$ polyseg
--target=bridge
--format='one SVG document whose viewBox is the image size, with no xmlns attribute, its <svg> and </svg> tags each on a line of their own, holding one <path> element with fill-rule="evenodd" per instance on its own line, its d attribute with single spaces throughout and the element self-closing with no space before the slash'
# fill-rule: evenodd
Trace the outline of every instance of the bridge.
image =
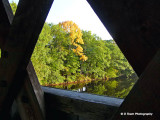
<svg viewBox="0 0 160 120">
<path fill-rule="evenodd" d="M 79 93 L 51 88 L 41 87 L 38 81 L 34 68 L 30 59 L 39 35 L 41 31 L 50 8 L 54 0 L 20 0 L 15 16 L 13 14 L 10 6 L 8 0 L 0 0 L 0 47 L 1 51 L 0 66 L 0 120 L 65 120 L 63 119 L 72 120 L 113 120 L 148 119 L 159 120 L 160 107 L 160 73 L 159 75 L 160 67 L 160 11 L 160 0 L 87 0 L 107 29 L 139 77 L 139 80 L 138 80 L 129 94 L 124 100 L 122 99 L 93 95 L 85 93 Z M 122 115 L 121 113 L 127 113 L 153 113 L 153 116 L 127 115 Z"/>
</svg>

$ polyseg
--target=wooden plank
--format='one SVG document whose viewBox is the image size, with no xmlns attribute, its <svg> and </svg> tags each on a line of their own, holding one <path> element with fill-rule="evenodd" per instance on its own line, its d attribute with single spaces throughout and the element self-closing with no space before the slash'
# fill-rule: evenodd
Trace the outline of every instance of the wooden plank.
<svg viewBox="0 0 160 120">
<path fill-rule="evenodd" d="M 9 13 L 11 12 L 6 13 L 6 11 L 11 11 L 10 5 L 8 8 L 9 2 L 5 0 L 1 0 L 0 3 L 0 19 L 1 17 L 0 22 L 0 48 L 2 49 L 3 46 L 5 41 L 4 41 L 9 31 L 10 24 L 13 19 L 13 14 Z"/>
<path fill-rule="evenodd" d="M 44 93 L 38 80 L 38 78 L 34 69 L 32 62 L 30 61 L 27 67 L 28 77 L 29 75 L 29 80 L 31 84 L 33 89 L 31 90 L 33 91 L 35 95 L 32 95 L 32 97 L 36 97 L 37 101 L 37 102 L 33 102 L 32 105 L 33 106 L 38 102 L 39 104 L 39 106 L 41 110 L 44 117 L 45 117 L 45 106 Z M 39 118 L 38 120 L 40 120 Z"/>
<path fill-rule="evenodd" d="M 113 37 L 120 48 L 131 64 L 138 75 L 141 76 L 131 92 L 126 98 L 124 102 L 117 113 L 114 120 L 123 119 L 127 120 L 134 119 L 159 119 L 158 115 L 160 111 L 159 106 L 160 102 L 159 101 L 159 95 L 160 91 L 159 89 L 160 85 L 159 80 L 160 77 L 158 72 L 160 68 L 159 61 L 158 57 L 154 58 L 148 67 L 147 66 L 160 47 L 159 36 L 160 30 L 159 28 L 160 24 L 159 19 L 160 21 L 160 15 L 158 11 L 160 10 L 159 5 L 160 5 L 160 1 L 156 0 L 147 0 L 149 1 L 141 0 L 120 0 L 122 1 L 114 0 L 101 0 L 97 1 L 89 0 L 88 1 L 98 15 Z M 120 116 L 120 112 L 128 114 L 127 112 L 133 113 L 138 112 L 140 113 L 153 112 L 153 116 L 149 118 L 141 116 L 124 116 L 126 115 Z M 143 73 L 144 69 L 146 71 Z"/>
<path fill-rule="evenodd" d="M 40 0 L 42 1 L 36 0 L 34 1 L 20 0 L 17 11 L 12 24 L 7 41 L 3 47 L 7 54 L 6 58 L 1 59 L 0 64 L 0 81 L 3 81 L 8 88 L 6 91 L 1 91 L 2 93 L 0 97 L 0 117 L 3 119 L 9 112 L 11 106 L 15 97 L 18 93 L 24 83 L 24 80 L 27 76 L 26 68 L 28 64 L 30 57 L 32 53 L 38 37 L 43 25 L 53 0 Z M 3 71 L 8 71 L 6 72 Z"/>
<path fill-rule="evenodd" d="M 50 120 L 49 117 L 51 117 L 51 120 L 53 119 L 55 109 L 57 112 L 58 110 L 61 111 L 75 115 L 79 115 L 78 116 L 86 119 L 87 120 L 106 120 L 110 118 L 117 110 L 120 105 L 123 101 L 123 99 L 114 98 L 103 96 L 96 95 L 84 93 L 79 93 L 71 91 L 64 90 L 46 87 L 42 87 L 43 90 L 45 94 L 46 107 L 47 109 L 46 115 L 48 118 Z"/>
<path fill-rule="evenodd" d="M 30 77 L 27 77 L 24 85 L 24 89 L 22 90 L 20 95 L 18 96 L 17 101 L 19 103 L 17 103 L 20 110 L 19 110 L 21 114 L 20 114 L 22 119 L 27 119 L 27 120 L 34 116 L 34 119 L 39 119 L 37 120 L 44 119 L 45 115 L 44 106 L 44 101 L 43 92 L 38 81 L 36 74 L 33 67 L 32 63 L 30 62 L 27 68 L 27 69 L 29 76 Z M 9 29 L 10 25 L 12 22 L 13 18 L 13 14 L 10 7 L 9 2 L 7 2 L 1 6 L 5 8 L 1 9 L 2 14 L 0 15 L 3 16 L 2 18 L 7 18 L 3 20 L 3 19 L 1 20 L 1 24 L 4 25 L 6 24 L 9 25 L 4 27 Z M 26 98 L 28 98 L 29 103 L 23 103 L 22 99 L 24 98 L 24 91 L 27 92 Z M 7 31 L 3 31 L 3 34 L 4 32 L 7 37 L 7 33 L 5 33 Z M 5 10 L 6 11 L 8 12 L 6 14 Z M 26 112 L 29 111 L 30 111 L 30 113 Z M 11 17 L 6 17 L 9 16 Z M 40 109 L 39 107 L 40 104 Z M 24 109 L 27 108 L 29 109 Z M 33 85 L 33 89 L 32 87 Z M 38 102 L 37 100 L 38 98 Z M 5 9 L 6 7 L 6 10 Z M 7 16 L 4 16 L 5 15 Z M 2 52 L 3 54 L 3 51 Z M 3 56 L 2 57 L 3 59 Z M 30 114 L 31 113 L 33 114 Z"/>
<path fill-rule="evenodd" d="M 32 64 L 31 62 L 30 62 L 27 67 L 28 75 L 25 79 L 26 79 L 23 88 L 17 98 L 16 101 L 18 109 L 19 112 L 22 120 L 44 120 L 45 118 L 45 113 L 44 98 L 44 94 L 42 90 L 38 80 Z"/>
<path fill-rule="evenodd" d="M 0 62 L 2 61 L 5 56 L 6 56 L 5 51 L 3 51 L 3 47 L 6 41 L 6 36 L 7 36 L 9 32 L 10 26 L 11 20 L 12 22 L 13 15 L 9 14 L 9 12 L 7 13 L 6 11 L 11 11 L 10 5 L 8 8 L 9 2 L 5 0 L 1 0 L 0 3 L 0 19 L 1 17 L 0 22 L 0 49 L 2 50 L 1 53 Z M 7 82 L 2 79 L 4 78 L 1 78 L 0 83 L 0 95 L 2 98 L 4 94 L 7 90 Z M 5 69 L 4 71 L 1 71 L 1 74 L 4 74 L 5 73 Z M 10 117 L 8 116 L 10 115 L 6 116 L 6 120 Z M 1 104 L 0 107 L 0 112 L 2 108 L 1 109 Z M 4 66 L 3 66 L 4 68 L 6 67 Z"/>
<path fill-rule="evenodd" d="M 145 119 L 158 120 L 160 119 L 159 113 L 160 113 L 160 91 L 160 72 L 159 74 L 160 68 L 160 49 L 155 56 L 149 64 L 133 88 L 120 107 L 118 111 L 113 120 L 125 119 L 126 120 L 137 119 L 147 120 Z M 138 113 L 150 113 L 154 114 L 152 116 L 150 115 L 138 115 Z M 123 113 L 125 112 L 126 114 L 129 113 L 133 113 L 137 115 L 121 115 L 119 114 Z"/>
<path fill-rule="evenodd" d="M 160 27 L 160 15 L 159 13 L 160 9 L 159 4 L 160 6 L 160 1 L 158 0 L 87 0 L 96 13 L 99 17 L 122 51 L 137 74 L 139 77 L 144 70 L 159 48 L 160 46 L 159 36 L 160 32 L 159 25 Z"/>
<path fill-rule="evenodd" d="M 17 98 L 17 102 L 19 109 L 22 120 L 25 119 L 25 120 L 29 120 L 33 118 L 34 120 L 36 119 L 40 120 L 45 118 L 44 99 L 43 92 L 38 81 L 37 77 L 32 64 L 30 60 L 29 66 L 28 64 L 27 70 L 29 77 L 28 76 L 25 78 L 26 80 L 23 88 L 21 92 Z M 7 40 L 5 39 L 7 35 L 11 24 L 13 19 L 13 14 L 10 6 L 8 1 L 4 1 L 2 6 L 2 2 L 0 5 L 1 5 L 1 14 L 0 14 L 2 18 L 6 18 L 5 19 L 1 19 L 1 26 L 7 25 L 5 26 L 5 30 L 6 28 L 8 29 L 7 31 L 3 31 L 4 34 L 2 39 Z M 28 103 L 25 103 L 23 100 L 25 99 L 24 96 L 28 99 Z M 2 54 L 5 53 L 2 49 Z M 3 46 L 5 42 L 3 42 L 2 48 Z M 4 56 L 5 55 L 2 55 L 2 59 Z M 1 27 L 2 31 L 4 28 L 2 29 Z M 39 107 L 40 105 L 40 109 Z M 26 93 L 28 94 L 25 94 Z"/>
</svg>

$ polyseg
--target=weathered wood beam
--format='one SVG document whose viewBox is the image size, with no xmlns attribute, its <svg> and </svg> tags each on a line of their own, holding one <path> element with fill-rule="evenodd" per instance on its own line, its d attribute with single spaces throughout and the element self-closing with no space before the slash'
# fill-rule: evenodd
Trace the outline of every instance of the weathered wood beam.
<svg viewBox="0 0 160 120">
<path fill-rule="evenodd" d="M 27 67 L 28 76 L 25 78 L 25 82 L 23 86 L 23 88 L 20 92 L 17 98 L 16 99 L 17 106 L 22 120 L 44 120 L 45 118 L 45 113 L 44 92 L 42 90 L 37 77 L 35 71 L 31 62 L 32 61 L 30 61 Z"/>
<path fill-rule="evenodd" d="M 160 119 L 159 113 L 160 113 L 160 74 L 160 49 L 156 54 L 143 73 L 140 77 L 136 84 L 135 84 L 133 88 L 120 107 L 118 111 L 113 120 L 117 120 L 121 119 L 128 120 L 133 119 L 137 120 L 141 118 L 143 120 L 149 119 L 156 120 Z M 153 115 L 144 116 L 142 115 L 136 115 L 139 113 L 153 113 Z M 125 114 L 132 113 L 137 114 L 135 115 L 121 115 L 121 113 L 127 113 Z"/>
<path fill-rule="evenodd" d="M 64 90 L 46 87 L 42 87 L 43 90 L 45 94 L 45 98 L 47 110 L 46 116 L 47 116 L 49 120 L 50 120 L 49 118 L 50 116 L 53 120 L 54 112 L 56 110 L 63 111 L 63 112 L 75 115 L 77 115 L 88 120 L 106 120 L 111 118 L 113 114 L 117 111 L 118 107 L 120 106 L 123 101 L 123 99 L 114 98 L 110 97 L 96 95 L 84 93 L 79 93 L 71 91 Z"/>
<path fill-rule="evenodd" d="M 3 47 L 7 54 L 0 62 L 0 81 L 5 83 L 5 91 L 3 90 L 1 95 L 0 96 L 0 118 L 3 118 L 2 119 L 6 117 L 5 115 L 9 113 L 9 111 L 14 99 L 18 93 L 24 83 L 24 80 L 27 76 L 26 68 L 30 59 L 32 53 L 37 40 L 40 32 L 45 21 L 47 15 L 52 4 L 53 0 L 36 0 L 34 1 L 20 0 L 15 17 L 14 18 L 11 28 L 9 32 L 9 35 L 5 44 Z"/>
<path fill-rule="evenodd" d="M 13 16 L 12 11 L 10 14 L 11 9 L 9 5 L 9 2 L 6 0 L 1 0 L 0 3 L 0 48 L 2 49 L 3 46 L 5 41 L 4 41 L 9 31 L 9 29 L 12 19 L 13 21 Z M 7 10 L 8 12 L 9 13 L 6 12 Z"/>
<path fill-rule="evenodd" d="M 39 104 L 40 109 L 41 108 L 43 116 L 45 116 L 45 106 L 44 93 L 42 89 L 37 76 L 35 70 L 31 61 L 30 61 L 27 67 L 27 70 L 31 85 L 32 85 L 33 90 L 35 94 L 35 96 L 31 95 L 34 97 L 36 97 L 37 100 Z M 36 102 L 32 103 L 32 104 L 36 104 L 34 103 Z"/>
<path fill-rule="evenodd" d="M 27 70 L 29 77 L 28 76 L 24 79 L 26 79 L 23 89 L 19 95 L 16 100 L 18 105 L 19 110 L 22 120 L 34 119 L 38 119 L 39 120 L 44 119 L 45 115 L 44 102 L 44 98 L 43 94 L 44 94 L 41 88 L 39 83 L 35 72 L 33 66 L 31 62 L 30 62 L 27 68 Z M 1 44 L 3 48 L 3 46 L 6 40 L 7 39 L 5 39 L 9 31 L 10 25 L 12 22 L 13 18 L 13 14 L 10 6 L 8 1 L 3 1 L 3 5 L 1 2 L 1 12 L 0 14 L 2 19 L 1 20 L 1 25 L 0 29 L 1 29 L 3 33 L 3 37 L 2 38 L 2 34 L 0 35 L 3 40 L 3 45 Z M 3 49 L 2 50 L 2 60 L 4 56 L 3 55 Z M 28 103 L 24 102 L 26 101 L 27 98 Z M 6 26 L 4 27 L 2 29 L 2 26 Z M 7 119 L 7 118 L 8 117 L 4 118 Z M 7 31 L 5 30 L 8 29 Z M 1 40 L 2 42 L 2 39 Z"/>
<path fill-rule="evenodd" d="M 159 4 L 160 6 L 160 1 L 158 0 L 87 0 L 96 13 L 99 17 L 122 51 L 137 74 L 139 77 L 159 48 L 160 46 L 159 36 L 160 38 L 160 28 L 159 30 L 160 22 L 160 15 L 159 13 L 160 9 Z"/>
<path fill-rule="evenodd" d="M 9 2 L 5 0 L 1 0 L 0 3 L 0 19 L 1 17 L 0 22 L 0 49 L 2 50 L 1 53 L 0 61 L 1 63 L 3 59 L 6 55 L 4 50 L 3 52 L 3 47 L 6 41 L 6 38 L 9 32 L 10 26 L 10 24 L 12 20 L 13 16 L 13 14 L 8 14 L 10 13 L 5 11 L 11 11 L 11 9 L 9 5 Z M 5 93 L 6 91 L 7 93 L 7 82 L 3 80 L 3 76 L 0 81 L 0 97 L 3 97 Z M 3 66 L 4 70 L 3 71 L 2 70 L 0 74 L 4 74 L 6 72 L 5 70 L 5 66 Z M 2 110 L 2 106 L 0 104 L 0 111 Z M 7 120 L 7 116 L 8 118 L 9 116 L 10 115 L 6 116 L 6 120 Z"/>
<path fill-rule="evenodd" d="M 21 94 L 19 94 L 16 100 L 22 120 L 26 120 L 31 119 L 31 118 L 40 120 L 45 118 L 44 99 L 44 94 L 42 90 L 38 81 L 38 79 L 35 72 L 32 64 L 31 61 L 30 62 L 27 67 L 28 76 L 26 78 L 24 86 L 21 92 Z M 13 15 L 11 8 L 8 1 L 4 1 L 2 6 L 2 2 L 0 5 L 1 5 L 1 12 L 0 14 L 3 19 L 1 19 L 1 26 L 6 26 L 3 28 L 1 27 L 0 28 L 2 31 L 4 33 L 2 39 L 3 37 L 3 43 L 2 47 L 5 43 L 6 39 L 5 39 L 8 33 L 10 27 L 14 16 Z M 4 56 L 3 55 L 3 48 L 2 51 L 2 60 Z M 3 31 L 4 29 L 8 29 L 7 31 Z M 26 104 L 26 98 L 28 102 Z M 1 37 L 2 35 L 2 34 L 0 35 Z"/>
</svg>

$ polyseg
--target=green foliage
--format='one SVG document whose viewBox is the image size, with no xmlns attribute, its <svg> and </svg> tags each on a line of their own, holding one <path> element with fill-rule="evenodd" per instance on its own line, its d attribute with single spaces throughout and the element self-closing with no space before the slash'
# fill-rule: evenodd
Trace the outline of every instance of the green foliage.
<svg viewBox="0 0 160 120">
<path fill-rule="evenodd" d="M 112 77 L 113 76 L 116 77 L 126 75 L 127 77 L 131 76 L 134 72 L 132 68 L 125 57 L 116 44 L 113 40 L 108 40 L 110 41 L 106 41 L 106 47 L 110 49 L 111 52 L 112 50 L 111 57 L 111 63 L 109 68 L 108 69 L 108 73 L 110 73 Z"/>
<path fill-rule="evenodd" d="M 10 5 L 12 9 L 14 16 L 17 8 L 17 4 L 16 3 L 12 1 L 12 3 L 10 3 Z"/>
<path fill-rule="evenodd" d="M 49 25 L 45 23 L 41 33 L 40 35 L 37 43 L 31 58 L 32 61 L 38 77 L 41 84 L 48 83 L 50 76 L 52 67 L 48 65 L 49 61 L 53 61 L 51 60 L 51 56 L 49 54 L 50 49 L 47 47 L 46 46 L 52 38 L 51 34 L 51 30 Z"/>
<path fill-rule="evenodd" d="M 44 85 L 59 83 L 77 81 L 96 79 L 105 79 L 122 76 L 124 75 L 128 76 L 132 74 L 134 72 L 133 71 L 127 61 L 123 55 L 120 51 L 118 47 L 113 40 L 103 40 L 99 37 L 89 31 L 82 31 L 82 37 L 84 44 L 80 45 L 83 49 L 83 54 L 87 56 L 89 58 L 85 61 L 83 61 L 79 59 L 79 57 L 75 51 L 74 53 L 74 46 L 71 39 L 70 33 L 69 33 L 63 29 L 60 25 L 56 25 L 50 24 L 45 23 L 35 48 L 34 52 L 32 56 L 32 61 L 34 65 L 36 72 L 41 84 Z"/>
<path fill-rule="evenodd" d="M 81 69 L 82 73 L 83 73 L 87 76 L 91 77 L 92 78 L 104 78 L 107 74 L 105 68 L 105 66 L 108 66 L 110 62 L 109 59 L 110 61 L 110 52 L 108 48 L 106 47 L 105 46 L 105 42 L 95 35 L 92 35 L 90 31 L 86 32 L 88 31 L 83 31 L 83 39 L 85 44 L 84 45 L 84 52 L 88 58 L 89 59 L 85 62 L 82 62 L 81 65 Z"/>
<path fill-rule="evenodd" d="M 124 76 L 128 78 L 132 77 L 134 73 L 132 68 L 116 44 L 113 40 L 103 40 L 96 35 L 91 33 L 91 31 L 81 31 L 76 24 L 71 21 L 67 21 L 56 25 L 45 23 L 40 35 L 39 36 L 38 41 L 35 48 L 31 59 L 41 85 L 45 85 L 77 81 L 90 81 L 93 79 L 103 79 L 114 78 Z M 114 80 L 108 81 L 103 84 L 98 84 L 98 81 L 96 86 L 92 86 L 94 90 L 88 89 L 89 92 L 95 94 L 113 96 L 122 98 L 126 97 L 129 92 L 133 86 L 133 80 L 129 79 L 127 83 L 129 82 L 128 87 L 123 88 L 122 82 Z M 15 14 L 17 7 L 16 3 L 12 2 L 10 4 L 14 15 Z M 77 87 L 82 88 L 84 86 L 80 83 Z M 68 86 L 67 85 L 67 89 L 71 89 L 72 85 Z M 68 26 L 68 23 L 73 24 L 73 25 Z M 70 26 L 70 32 L 67 31 Z M 0 58 L 1 56 L 1 49 L 0 51 Z"/>
<path fill-rule="evenodd" d="M 101 95 L 105 94 L 103 93 L 107 91 L 107 90 L 104 85 L 101 84 L 97 86 L 94 86 L 94 88 L 92 92 L 92 93 Z"/>
</svg>

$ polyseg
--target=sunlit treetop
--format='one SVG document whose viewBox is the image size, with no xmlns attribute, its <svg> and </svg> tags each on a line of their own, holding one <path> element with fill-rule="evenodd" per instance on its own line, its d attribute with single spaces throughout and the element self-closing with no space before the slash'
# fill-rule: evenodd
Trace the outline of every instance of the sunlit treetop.
<svg viewBox="0 0 160 120">
<path fill-rule="evenodd" d="M 58 24 L 68 33 L 69 33 L 69 34 L 71 41 L 72 45 L 76 47 L 77 48 L 73 49 L 73 53 L 74 51 L 79 57 L 80 55 L 80 60 L 85 61 L 89 58 L 88 57 L 84 55 L 82 46 L 79 44 L 84 44 L 84 42 L 82 38 L 82 32 L 78 26 L 78 25 L 71 21 L 65 21 L 61 23 Z"/>
<path fill-rule="evenodd" d="M 17 8 L 17 4 L 15 2 L 11 2 L 13 3 L 10 3 L 10 5 L 12 9 L 14 16 Z"/>
</svg>

